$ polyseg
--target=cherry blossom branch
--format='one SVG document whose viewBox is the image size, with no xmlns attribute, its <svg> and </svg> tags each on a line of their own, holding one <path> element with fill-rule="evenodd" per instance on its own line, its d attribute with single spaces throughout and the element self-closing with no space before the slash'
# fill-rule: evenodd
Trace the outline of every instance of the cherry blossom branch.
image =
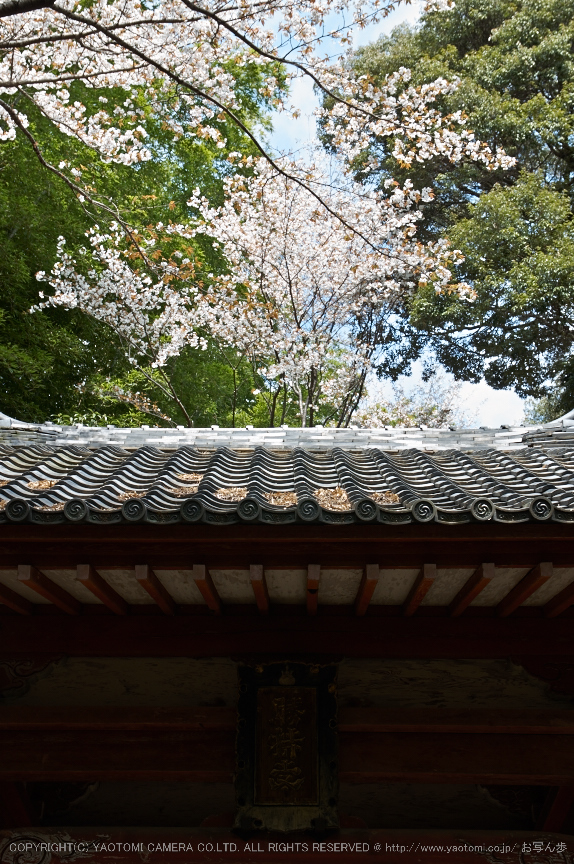
<svg viewBox="0 0 574 864">
<path fill-rule="evenodd" d="M 359 113 L 362 113 L 371 118 L 375 118 L 375 115 L 361 107 L 348 102 L 326 86 L 310 69 L 299 61 L 291 60 L 268 51 L 257 45 L 234 27 L 215 13 L 188 0 L 182 0 L 183 4 L 191 10 L 214 21 L 221 27 L 228 30 L 235 37 L 252 50 L 256 52 L 261 56 L 272 61 L 291 66 L 300 70 L 303 74 L 311 79 L 324 93 L 335 101 L 351 107 Z"/>
<path fill-rule="evenodd" d="M 60 170 L 45 158 L 36 140 L 22 121 L 17 113 L 10 105 L 0 98 L 0 106 L 10 117 L 14 123 L 29 141 L 36 155 L 42 166 L 62 180 L 75 194 L 80 199 L 79 202 L 86 213 L 88 212 L 83 207 L 82 197 L 86 198 L 96 205 L 117 218 L 117 213 L 104 204 L 91 198 L 86 190 L 75 183 L 71 180 Z"/>
<path fill-rule="evenodd" d="M 284 170 L 268 153 L 248 127 L 241 120 L 237 114 L 213 96 L 202 91 L 156 61 L 148 57 L 141 51 L 116 35 L 110 34 L 110 38 L 119 46 L 139 57 L 185 89 L 215 105 L 218 109 L 226 114 L 247 137 L 254 145 L 263 158 L 269 163 L 280 176 L 292 181 L 309 191 L 321 206 L 325 208 L 333 217 L 340 220 L 344 227 L 353 232 L 357 231 L 353 226 L 341 218 L 336 212 L 331 210 L 324 199 L 302 180 L 296 176 Z M 54 11 L 61 13 L 64 17 L 84 23 L 88 20 L 72 12 L 54 4 Z M 108 36 L 107 29 L 92 21 L 94 29 Z M 360 238 L 371 244 L 362 234 Z"/>
<path fill-rule="evenodd" d="M 84 32 L 75 34 L 56 34 L 29 39 L 9 42 L 3 42 L 2 47 L 6 49 L 11 49 L 23 47 L 28 47 L 31 45 L 49 43 L 56 43 L 66 41 L 77 41 L 92 34 Z M 141 19 L 137 20 L 128 21 L 113 25 L 107 25 L 107 29 L 111 32 L 118 29 L 127 29 L 133 27 L 139 27 L 149 23 L 149 19 Z M 163 18 L 161 23 L 168 24 L 182 24 L 182 18 Z M 53 8 L 54 0 L 46 8 Z M 7 17 L 0 14 L 0 18 Z"/>
<path fill-rule="evenodd" d="M 0 18 L 12 16 L 53 6 L 55 0 L 4 0 L 0 5 Z"/>
<path fill-rule="evenodd" d="M 42 78 L 25 80 L 8 80 L 6 81 L 0 80 L 0 88 L 19 88 L 27 86 L 36 86 L 42 84 L 54 84 L 54 76 Z M 58 75 L 57 82 L 90 80 L 105 75 L 109 75 L 109 71 L 101 70 L 90 73 L 63 75 Z M 132 66 L 113 70 L 119 72 L 117 73 L 136 71 L 138 67 Z"/>
</svg>

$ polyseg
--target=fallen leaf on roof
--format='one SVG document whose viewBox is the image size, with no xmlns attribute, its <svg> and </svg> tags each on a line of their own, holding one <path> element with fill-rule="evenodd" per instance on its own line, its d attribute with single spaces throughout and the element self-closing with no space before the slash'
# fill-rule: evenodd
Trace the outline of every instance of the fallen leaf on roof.
<svg viewBox="0 0 574 864">
<path fill-rule="evenodd" d="M 3 499 L 0 499 L 0 510 L 4 510 L 6 506 L 8 503 L 8 501 Z"/>
<path fill-rule="evenodd" d="M 167 490 L 177 497 L 183 497 L 194 494 L 198 491 L 198 486 L 197 485 L 193 486 L 187 486 L 171 487 Z"/>
<path fill-rule="evenodd" d="M 328 510 L 345 511 L 351 510 L 352 508 L 346 492 L 340 486 L 333 489 L 324 488 L 315 490 L 315 494 L 321 506 Z"/>
<path fill-rule="evenodd" d="M 124 501 L 129 500 L 135 498 L 140 498 L 145 496 L 145 491 L 126 490 L 123 492 L 118 494 L 118 499 Z"/>
<path fill-rule="evenodd" d="M 56 480 L 49 480 L 45 479 L 43 480 L 31 481 L 27 483 L 28 488 L 33 489 L 38 489 L 40 490 L 49 489 L 56 485 L 58 481 Z"/>
<path fill-rule="evenodd" d="M 382 492 L 376 492 L 371 494 L 370 496 L 376 503 L 381 504 L 390 504 L 401 503 L 399 496 L 389 490 Z"/>
<path fill-rule="evenodd" d="M 57 503 L 50 505 L 35 506 L 34 509 L 41 511 L 50 511 L 54 512 L 59 511 L 64 511 L 64 502 L 57 502 Z"/>
<path fill-rule="evenodd" d="M 248 491 L 247 487 L 229 487 L 218 489 L 215 493 L 216 497 L 222 500 L 237 502 L 243 500 L 247 495 Z"/>
<path fill-rule="evenodd" d="M 177 478 L 185 481 L 189 481 L 193 483 L 198 484 L 203 478 L 204 474 L 192 473 L 182 473 L 176 475 Z"/>
<path fill-rule="evenodd" d="M 285 507 L 295 506 L 297 503 L 297 497 L 296 492 L 290 491 L 288 492 L 265 492 L 264 497 L 273 505 Z"/>
</svg>

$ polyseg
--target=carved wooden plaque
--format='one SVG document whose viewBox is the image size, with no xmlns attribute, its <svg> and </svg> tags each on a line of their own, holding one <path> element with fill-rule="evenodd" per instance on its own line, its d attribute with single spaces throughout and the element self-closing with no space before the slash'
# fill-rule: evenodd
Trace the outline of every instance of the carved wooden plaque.
<svg viewBox="0 0 574 864">
<path fill-rule="evenodd" d="M 257 694 L 257 708 L 255 804 L 316 805 L 318 801 L 317 728 L 316 689 L 308 687 L 280 687 L 259 687 Z"/>
<path fill-rule="evenodd" d="M 304 830 L 324 831 L 338 827 L 337 803 L 338 787 L 336 696 L 336 666 L 283 662 L 279 663 L 245 665 L 239 669 L 240 687 L 235 781 L 237 806 L 235 828 L 247 832 L 257 830 L 299 831 Z"/>
</svg>

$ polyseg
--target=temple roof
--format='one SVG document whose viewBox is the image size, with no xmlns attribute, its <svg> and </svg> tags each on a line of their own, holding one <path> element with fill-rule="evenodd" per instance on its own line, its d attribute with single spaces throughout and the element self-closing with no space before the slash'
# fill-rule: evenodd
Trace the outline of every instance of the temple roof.
<svg viewBox="0 0 574 864">
<path fill-rule="evenodd" d="M 490 449 L 469 453 L 453 450 L 431 455 L 412 448 L 393 455 L 375 447 L 352 453 L 337 447 L 320 454 L 297 448 L 287 453 L 276 453 L 262 448 L 240 453 L 223 447 L 209 452 L 186 446 L 169 453 L 147 445 L 132 452 L 111 445 L 92 450 L 73 445 L 58 448 L 35 445 L 20 448 L 0 447 L 0 521 L 45 523 L 85 521 L 104 524 L 142 521 L 166 523 L 203 521 L 216 524 L 259 521 L 273 524 L 322 521 L 327 523 L 374 522 L 401 524 L 415 522 L 462 523 L 489 520 L 517 522 L 533 519 L 574 522 L 574 449 L 554 450 L 551 455 L 536 449 L 523 449 L 509 454 Z"/>
<path fill-rule="evenodd" d="M 72 444 L 92 449 L 112 445 L 128 449 L 152 446 L 163 450 L 190 446 L 203 449 L 226 447 L 233 449 L 251 449 L 262 446 L 274 451 L 289 451 L 298 447 L 314 451 L 324 451 L 337 447 L 347 450 L 361 450 L 372 447 L 393 451 L 415 448 L 430 451 L 457 449 L 465 450 L 480 450 L 488 448 L 504 451 L 522 446 L 524 436 L 537 427 L 505 426 L 495 429 L 486 428 L 458 429 L 453 428 L 439 429 L 423 427 L 339 428 L 316 426 L 309 428 L 288 427 L 256 428 L 249 426 L 242 428 L 190 428 L 182 427 L 170 428 L 145 426 L 130 428 L 108 427 L 92 427 L 81 425 L 63 426 L 48 422 L 40 424 L 23 423 L 0 413 L 0 443 L 19 445 L 44 443 L 59 447 Z M 574 428 L 570 437 L 574 444 Z"/>
<path fill-rule="evenodd" d="M 464 523 L 475 521 L 521 522 L 530 520 L 574 522 L 574 447 L 556 446 L 561 442 L 574 444 L 574 422 L 568 416 L 545 427 L 503 427 L 499 429 L 335 429 L 331 428 L 225 429 L 106 428 L 23 423 L 0 414 L 0 478 L 0 522 L 89 522 L 103 524 L 145 521 L 153 523 L 199 522 L 226 524 L 240 521 L 276 524 L 317 521 L 327 523 L 378 522 L 391 525 L 419 522 Z"/>
</svg>

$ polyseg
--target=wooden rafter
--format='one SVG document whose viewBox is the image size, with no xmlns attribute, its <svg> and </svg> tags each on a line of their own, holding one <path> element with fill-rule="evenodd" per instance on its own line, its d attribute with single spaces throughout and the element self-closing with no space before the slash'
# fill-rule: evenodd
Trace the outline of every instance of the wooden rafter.
<svg viewBox="0 0 574 864">
<path fill-rule="evenodd" d="M 541 562 L 526 574 L 518 583 L 500 602 L 496 608 L 496 614 L 500 617 L 508 617 L 521 605 L 552 576 L 553 568 L 552 563 L 546 562 Z"/>
<path fill-rule="evenodd" d="M 436 564 L 424 564 L 411 589 L 403 606 L 403 614 L 408 617 L 414 615 L 417 610 L 436 579 L 437 571 Z"/>
<path fill-rule="evenodd" d="M 195 583 L 207 605 L 212 611 L 219 615 L 221 611 L 222 604 L 219 595 L 208 570 L 206 566 L 197 564 L 193 566 L 193 576 Z"/>
<path fill-rule="evenodd" d="M 572 582 L 556 595 L 547 602 L 543 608 L 543 610 L 545 617 L 555 617 L 561 614 L 574 604 L 574 582 Z"/>
<path fill-rule="evenodd" d="M 415 614 L 447 614 L 454 619 L 467 612 L 465 617 L 479 610 L 470 608 L 475 598 L 496 578 L 494 563 L 483 563 L 474 570 L 447 608 L 430 605 L 423 600 L 437 577 L 437 565 L 428 563 L 421 568 L 401 609 L 407 618 Z M 38 568 L 31 565 L 20 565 L 20 581 L 69 614 L 87 611 L 92 604 L 82 605 L 73 595 L 73 586 L 62 582 L 57 583 L 46 575 L 43 567 Z M 487 609 L 498 617 L 507 617 L 515 612 L 546 582 L 551 579 L 548 589 L 559 582 L 553 579 L 553 564 L 542 562 L 529 570 L 496 606 L 479 607 L 484 614 Z M 76 580 L 92 593 L 115 614 L 126 615 L 132 608 L 92 564 L 80 564 L 76 570 Z M 170 594 L 169 583 L 160 580 L 150 565 L 136 565 L 135 572 L 137 581 L 165 613 L 172 615 L 181 610 Z M 363 565 L 361 581 L 352 607 L 348 606 L 347 611 L 363 617 L 368 609 L 372 612 L 372 598 L 377 585 L 386 573 L 376 564 Z M 529 610 L 548 618 L 560 615 L 574 604 L 574 581 L 541 605 L 529 606 Z M 221 611 L 221 600 L 210 576 L 210 567 L 196 564 L 193 577 L 208 607 L 217 612 Z M 259 612 L 269 612 L 269 594 L 265 576 L 266 568 L 263 564 L 249 565 L 250 580 Z M 21 614 L 41 613 L 41 609 L 0 581 L 0 615 L 2 604 Z M 313 615 L 317 613 L 321 565 L 307 565 L 306 605 L 308 614 Z M 377 614 L 395 614 L 401 608 L 394 606 L 387 607 L 376 605 Z M 329 605 L 329 583 L 327 579 L 322 605 Z M 143 604 L 136 603 L 138 613 L 143 612 Z M 189 615 L 194 610 L 191 604 L 185 607 Z M 237 563 L 235 569 L 245 569 L 246 565 Z M 106 568 L 112 571 L 117 568 L 108 563 Z M 340 572 L 355 568 L 340 567 Z M 283 567 L 287 571 L 300 568 Z M 227 599 L 231 606 L 235 601 Z M 248 611 L 248 603 L 242 611 Z M 172 568 L 163 568 L 169 573 Z"/>
<path fill-rule="evenodd" d="M 129 607 L 127 603 L 103 578 L 90 564 L 81 564 L 77 566 L 76 577 L 77 581 L 83 585 L 106 606 L 113 612 L 118 615 L 125 615 L 129 612 Z"/>
<path fill-rule="evenodd" d="M 34 605 L 28 600 L 15 592 L 6 586 L 0 583 L 0 604 L 3 604 L 13 611 L 23 615 L 31 615 L 34 610 Z"/>
<path fill-rule="evenodd" d="M 269 613 L 269 595 L 264 570 L 262 565 L 250 565 L 250 579 L 257 606 L 260 613 L 265 614 Z"/>
<path fill-rule="evenodd" d="M 380 569 L 378 564 L 367 564 L 364 569 L 361 581 L 355 602 L 355 614 L 362 617 L 366 612 L 379 581 L 380 577 Z"/>
<path fill-rule="evenodd" d="M 43 573 L 32 565 L 18 565 L 18 578 L 20 582 L 30 588 L 69 615 L 78 615 L 82 610 L 82 605 L 79 601 L 50 579 Z"/>
<path fill-rule="evenodd" d="M 495 568 L 493 563 L 484 563 L 479 566 L 469 578 L 465 584 L 460 590 L 449 606 L 449 613 L 451 617 L 457 617 L 463 613 L 472 602 L 491 581 L 495 575 Z"/>
<path fill-rule="evenodd" d="M 167 615 L 175 615 L 177 611 L 177 605 L 149 565 L 136 565 L 135 570 L 135 578 L 142 588 L 151 596 L 158 607 Z"/>
</svg>

